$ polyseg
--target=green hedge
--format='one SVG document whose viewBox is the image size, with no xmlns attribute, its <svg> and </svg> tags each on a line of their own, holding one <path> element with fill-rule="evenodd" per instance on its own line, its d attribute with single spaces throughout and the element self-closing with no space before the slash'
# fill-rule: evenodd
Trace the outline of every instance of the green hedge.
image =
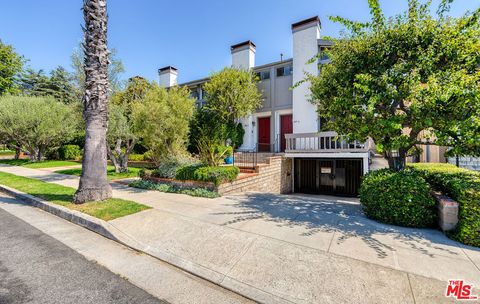
<svg viewBox="0 0 480 304">
<path fill-rule="evenodd" d="M 238 167 L 232 166 L 226 166 L 212 167 L 204 165 L 186 165 L 188 166 L 183 166 L 177 169 L 175 178 L 178 180 L 192 180 L 208 182 L 213 182 L 217 186 L 223 183 L 228 182 L 233 182 L 236 178 L 240 171 Z"/>
<path fill-rule="evenodd" d="M 80 159 L 82 155 L 80 147 L 77 145 L 65 145 L 60 147 L 58 151 L 59 157 L 62 160 L 75 160 Z"/>
<path fill-rule="evenodd" d="M 145 158 L 144 154 L 135 154 L 133 153 L 128 155 L 128 160 L 131 161 L 144 161 L 145 159 Z"/>
<path fill-rule="evenodd" d="M 408 169 L 397 172 L 387 169 L 373 171 L 364 176 L 360 191 L 360 198 L 365 214 L 370 218 L 389 224 L 411 227 L 433 227 L 437 221 L 436 203 L 431 194 L 431 189 L 429 185 L 422 176 L 418 173 Z"/>
<path fill-rule="evenodd" d="M 421 163 L 410 165 L 413 169 L 424 177 L 432 186 L 436 190 L 440 191 L 455 200 L 459 203 L 459 222 L 456 229 L 449 236 L 465 244 L 480 247 L 480 173 L 466 169 L 462 169 L 450 164 Z"/>
</svg>

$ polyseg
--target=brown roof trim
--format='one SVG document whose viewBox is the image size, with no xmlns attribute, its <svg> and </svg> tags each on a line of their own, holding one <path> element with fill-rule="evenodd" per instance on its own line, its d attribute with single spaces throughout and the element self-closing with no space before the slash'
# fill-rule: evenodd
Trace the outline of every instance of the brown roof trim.
<svg viewBox="0 0 480 304">
<path fill-rule="evenodd" d="M 319 16 L 315 16 L 295 23 L 291 25 L 292 29 L 293 29 L 300 26 L 310 23 L 314 22 L 318 22 L 318 24 L 322 24 L 321 23 Z"/>
<path fill-rule="evenodd" d="M 242 42 L 231 46 L 231 50 L 233 50 L 240 47 L 250 45 L 248 46 L 253 46 L 251 47 L 256 48 L 256 46 L 252 41 L 248 40 L 243 42 Z"/>
<path fill-rule="evenodd" d="M 168 66 L 158 69 L 158 72 L 161 72 L 169 70 L 178 71 L 178 69 L 172 66 Z"/>
</svg>

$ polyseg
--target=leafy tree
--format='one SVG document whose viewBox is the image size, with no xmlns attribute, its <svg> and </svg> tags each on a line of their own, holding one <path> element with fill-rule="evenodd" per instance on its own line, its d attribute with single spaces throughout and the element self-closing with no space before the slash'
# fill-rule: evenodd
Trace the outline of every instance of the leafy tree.
<svg viewBox="0 0 480 304">
<path fill-rule="evenodd" d="M 125 71 L 124 66 L 120 58 L 117 57 L 117 53 L 116 49 L 112 49 L 108 54 L 109 61 L 108 72 L 109 87 L 108 91 L 109 95 L 113 95 L 115 93 L 119 91 L 123 88 L 124 83 L 121 76 Z M 71 56 L 71 65 L 74 71 L 73 76 L 74 82 L 81 96 L 85 89 L 85 74 L 84 67 L 85 55 L 83 43 L 74 50 Z"/>
<path fill-rule="evenodd" d="M 72 106 L 66 105 L 57 101 L 51 97 L 41 97 L 11 96 L 7 95 L 0 98 L 0 133 L 7 138 L 21 145 L 29 154 L 31 161 L 37 161 L 42 160 L 47 149 L 56 147 L 72 138 L 78 126 L 78 118 Z"/>
<path fill-rule="evenodd" d="M 232 147 L 237 147 L 241 145 L 243 141 L 244 131 L 242 124 L 234 122 L 227 121 L 216 112 L 206 107 L 203 107 L 195 112 L 190 124 L 189 142 L 188 149 L 191 153 L 198 153 L 202 154 L 199 148 L 199 143 L 203 142 L 203 151 L 205 151 L 205 146 L 206 140 L 211 144 L 210 151 L 217 151 L 216 146 L 224 146 L 229 138 L 230 139 Z"/>
<path fill-rule="evenodd" d="M 233 121 L 247 116 L 261 106 L 262 100 L 261 94 L 257 88 L 257 81 L 256 76 L 253 72 L 249 71 L 232 68 L 225 68 L 219 72 L 213 74 L 208 82 L 203 86 L 207 94 L 206 100 L 208 108 L 217 112 L 222 117 L 229 121 Z"/>
<path fill-rule="evenodd" d="M 114 164 L 116 172 L 128 172 L 128 156 L 133 150 L 138 141 L 138 137 L 133 125 L 132 112 L 135 103 L 142 102 L 152 85 L 143 78 L 138 76 L 129 79 L 127 86 L 124 90 L 117 93 L 111 97 L 110 113 L 109 118 L 109 125 L 107 134 L 108 150 L 107 150 L 109 158 Z"/>
<path fill-rule="evenodd" d="M 133 104 L 133 118 L 135 130 L 138 130 L 138 137 L 143 138 L 143 143 L 149 150 L 149 157 L 157 164 L 170 158 L 177 156 L 183 156 L 186 152 L 186 145 L 188 140 L 189 122 L 193 114 L 194 106 L 194 100 L 190 98 L 188 88 L 173 87 L 167 90 L 153 83 L 151 88 L 146 94 L 142 102 Z"/>
<path fill-rule="evenodd" d="M 5 44 L 0 40 L 0 96 L 6 94 L 14 94 L 19 92 L 19 87 L 17 83 L 18 77 L 23 69 L 24 60 L 22 56 L 18 55 L 14 50 L 12 46 Z"/>
<path fill-rule="evenodd" d="M 83 104 L 84 108 L 83 115 L 85 122 L 85 142 L 82 166 L 82 174 L 80 180 L 79 187 L 74 196 L 73 203 L 84 203 L 90 201 L 101 201 L 112 197 L 112 191 L 107 178 L 107 140 L 106 136 L 108 121 L 108 80 L 109 52 L 107 46 L 107 5 L 106 0 L 83 0 L 83 10 L 85 23 L 84 32 L 85 40 L 84 47 L 85 51 L 84 62 L 84 68 L 85 74 Z"/>
<path fill-rule="evenodd" d="M 480 34 L 479 9 L 460 18 L 444 17 L 450 1 L 443 1 L 436 18 L 429 13 L 430 1 L 423 5 L 416 0 L 408 0 L 409 7 L 407 12 L 386 20 L 381 10 L 377 0 L 369 0 L 372 17 L 371 22 L 361 23 L 338 17 L 332 19 L 345 25 L 349 31 L 343 38 L 334 40 L 335 44 L 329 53 L 331 62 L 322 66 L 319 76 L 310 75 L 312 102 L 318 106 L 320 116 L 328 121 L 326 126 L 351 139 L 365 140 L 369 137 L 375 141 L 377 148 L 389 161 L 390 168 L 397 167 L 394 160 L 398 153 L 400 167 L 404 165 L 406 156 L 420 144 L 419 138 L 429 136 L 438 145 L 451 145 L 456 153 L 480 153 L 480 101 L 479 97 L 480 75 Z"/>
</svg>

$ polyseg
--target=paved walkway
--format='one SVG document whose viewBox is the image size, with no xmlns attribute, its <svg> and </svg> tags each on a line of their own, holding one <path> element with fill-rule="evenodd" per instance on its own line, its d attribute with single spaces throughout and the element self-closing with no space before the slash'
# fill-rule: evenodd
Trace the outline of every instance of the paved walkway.
<svg viewBox="0 0 480 304">
<path fill-rule="evenodd" d="M 446 300 L 443 296 L 448 279 L 463 279 L 475 285 L 477 294 L 480 286 L 480 249 L 462 245 L 447 238 L 437 230 L 404 228 L 380 224 L 365 218 L 357 201 L 343 200 L 313 196 L 273 195 L 252 193 L 215 199 L 192 198 L 188 196 L 135 189 L 114 182 L 112 196 L 142 202 L 154 208 L 149 210 L 111 221 L 114 226 L 154 252 L 176 256 L 180 260 L 213 277 L 214 281 L 241 289 L 247 286 L 266 298 L 274 296 L 281 302 L 292 303 L 452 303 L 451 298 Z M 8 172 L 72 187 L 78 186 L 79 178 L 20 167 L 1 166 L 0 171 Z"/>
</svg>

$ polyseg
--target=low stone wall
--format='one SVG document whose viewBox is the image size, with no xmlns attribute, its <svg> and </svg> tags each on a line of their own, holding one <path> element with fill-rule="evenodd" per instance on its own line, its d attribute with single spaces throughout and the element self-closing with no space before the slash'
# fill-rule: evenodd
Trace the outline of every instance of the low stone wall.
<svg viewBox="0 0 480 304">
<path fill-rule="evenodd" d="M 472 170 L 480 171 L 480 157 L 475 157 L 465 156 L 463 157 L 459 157 L 459 167 Z M 456 165 L 456 158 L 454 157 L 450 157 L 452 158 L 448 158 L 448 162 L 451 164 Z"/>
<path fill-rule="evenodd" d="M 256 191 L 268 193 L 292 193 L 292 160 L 279 156 L 265 158 L 265 164 L 258 164 L 255 169 L 255 173 L 246 175 L 245 178 L 240 178 L 233 182 L 223 184 L 218 187 L 218 192 L 223 195 L 251 191 Z"/>
</svg>

